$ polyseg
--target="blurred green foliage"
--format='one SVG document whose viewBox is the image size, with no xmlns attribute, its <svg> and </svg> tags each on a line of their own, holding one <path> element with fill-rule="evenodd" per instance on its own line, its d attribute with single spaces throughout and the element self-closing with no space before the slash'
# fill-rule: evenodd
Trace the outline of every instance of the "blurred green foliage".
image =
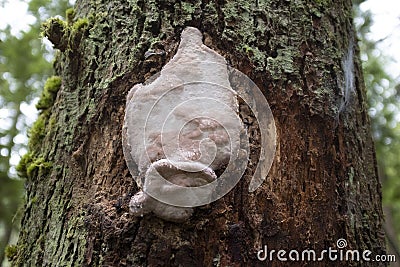
<svg viewBox="0 0 400 267">
<path fill-rule="evenodd" d="M 400 233 L 400 224 L 395 222 L 400 222 L 400 126 L 398 121 L 400 117 L 400 86 L 396 80 L 388 73 L 384 66 L 392 59 L 376 46 L 383 40 L 373 40 L 369 34 L 371 26 L 373 23 L 373 15 L 368 11 L 363 13 L 358 5 L 366 0 L 354 1 L 355 23 L 359 39 L 359 43 L 363 64 L 364 78 L 367 89 L 367 93 L 369 106 L 369 114 L 371 118 L 372 126 L 372 131 L 375 142 L 376 152 L 379 172 L 382 183 L 383 203 L 386 219 L 386 234 L 391 240 L 390 245 L 399 247 Z"/>
<path fill-rule="evenodd" d="M 23 198 L 23 181 L 16 175 L 15 164 L 26 151 L 27 142 L 26 129 L 32 124 L 25 115 L 23 107 L 31 106 L 39 94 L 44 85 L 45 80 L 52 74 L 52 63 L 47 59 L 51 58 L 51 51 L 47 50 L 40 37 L 40 27 L 42 22 L 52 16 L 59 14 L 63 14 L 70 5 L 67 0 L 31 0 L 27 11 L 37 19 L 27 30 L 14 35 L 10 26 L 0 31 L 0 266 L 3 261 L 5 248 L 9 242 L 12 234 L 18 230 L 18 220 L 14 219 L 17 213 L 18 208 Z M 4 7 L 9 1 L 0 0 L 0 7 Z"/>
</svg>

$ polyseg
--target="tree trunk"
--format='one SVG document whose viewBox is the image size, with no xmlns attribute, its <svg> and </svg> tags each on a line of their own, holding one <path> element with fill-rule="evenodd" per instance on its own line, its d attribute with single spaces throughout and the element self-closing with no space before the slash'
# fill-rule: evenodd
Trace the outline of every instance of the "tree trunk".
<svg viewBox="0 0 400 267">
<path fill-rule="evenodd" d="M 30 133 L 30 153 L 20 171 L 28 176 L 26 203 L 14 264 L 28 266 L 281 266 L 289 263 L 280 262 L 274 253 L 273 261 L 258 259 L 257 252 L 267 244 L 269 250 L 298 250 L 313 249 L 318 252 L 330 248 L 336 248 L 336 241 L 343 237 L 347 242 L 346 249 L 371 250 L 373 255 L 386 253 L 382 228 L 381 192 L 366 106 L 366 98 L 355 34 L 352 24 L 351 0 L 327 1 L 112 1 L 77 0 L 75 20 L 64 22 L 54 18 L 44 26 L 45 34 L 59 50 L 55 65 L 56 74 L 62 79 L 61 88 L 48 87 L 40 105 L 41 115 Z M 180 34 L 187 25 L 202 30 L 204 43 L 224 57 L 230 65 L 248 75 L 259 87 L 270 104 L 277 130 L 277 144 L 274 162 L 266 180 L 253 194 L 247 191 L 257 157 L 251 157 L 245 175 L 231 192 L 221 199 L 207 206 L 196 208 L 192 217 L 183 223 L 169 222 L 152 215 L 133 217 L 128 208 L 130 197 L 139 191 L 125 163 L 121 138 L 127 92 L 137 83 L 141 83 L 157 72 L 173 57 L 179 44 Z M 257 127 L 255 123 L 247 128 L 253 152 L 257 154 Z M 334 261 L 335 266 L 365 266 L 366 262 L 348 261 Z M 327 266 L 328 259 L 312 265 Z M 253 116 L 241 110 L 241 116 Z"/>
</svg>

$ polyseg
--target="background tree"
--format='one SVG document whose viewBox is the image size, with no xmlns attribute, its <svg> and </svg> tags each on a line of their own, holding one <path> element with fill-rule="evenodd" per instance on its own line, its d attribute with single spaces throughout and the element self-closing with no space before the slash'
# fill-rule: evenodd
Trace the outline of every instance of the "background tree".
<svg viewBox="0 0 400 267">
<path fill-rule="evenodd" d="M 400 253 L 399 246 L 400 224 L 396 223 L 400 221 L 400 162 L 398 156 L 400 152 L 400 128 L 396 117 L 399 112 L 399 86 L 394 78 L 388 73 L 385 67 L 390 60 L 389 55 L 387 55 L 377 47 L 377 43 L 384 40 L 374 40 L 369 36 L 370 28 L 373 23 L 373 18 L 371 12 L 362 12 L 359 7 L 359 4 L 365 1 L 356 1 L 355 10 L 357 32 L 360 39 L 361 58 L 363 59 L 363 67 L 368 96 L 369 114 L 372 120 L 372 131 L 375 144 L 380 176 L 382 180 L 383 190 L 383 201 L 385 217 L 385 228 L 387 235 L 389 252 L 400 258 Z"/>
<path fill-rule="evenodd" d="M 333 245 L 339 237 L 347 238 L 350 248 L 369 249 L 377 253 L 384 253 L 383 235 L 381 229 L 380 189 L 374 162 L 373 146 L 369 135 L 363 84 L 359 61 L 354 57 L 355 37 L 351 26 L 351 1 L 285 2 L 277 4 L 254 2 L 130 2 L 123 5 L 119 2 L 96 3 L 81 1 L 76 6 L 78 20 L 62 21 L 54 18 L 46 24 L 45 33 L 60 51 L 55 65 L 58 78 L 51 79 L 43 94 L 40 117 L 31 130 L 30 151 L 21 162 L 19 169 L 27 178 L 27 197 L 19 242 L 12 257 L 17 264 L 46 265 L 68 264 L 75 265 L 157 265 L 167 261 L 172 265 L 222 265 L 239 263 L 258 264 L 254 253 L 264 244 L 277 249 L 297 249 L 312 248 L 320 250 Z M 182 224 L 168 223 L 151 216 L 136 220 L 126 214 L 128 196 L 136 191 L 122 156 L 120 135 L 126 93 L 132 85 L 157 72 L 173 54 L 178 44 L 179 34 L 186 25 L 196 26 L 204 32 L 206 44 L 224 55 L 232 66 L 244 72 L 257 83 L 271 104 L 278 130 L 278 152 L 267 182 L 254 194 L 247 193 L 247 186 L 252 170 L 251 165 L 240 184 L 225 198 L 205 208 L 199 208 L 190 222 Z M 161 51 L 158 57 L 144 58 L 146 51 Z M 346 88 L 345 77 L 351 78 L 355 74 L 355 83 Z M 250 125 L 249 133 L 256 132 L 256 125 Z M 249 137 L 257 144 L 257 135 Z"/>
</svg>

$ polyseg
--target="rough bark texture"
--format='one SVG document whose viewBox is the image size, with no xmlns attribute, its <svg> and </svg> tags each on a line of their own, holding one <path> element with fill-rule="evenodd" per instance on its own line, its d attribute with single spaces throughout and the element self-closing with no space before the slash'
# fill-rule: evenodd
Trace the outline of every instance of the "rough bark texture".
<svg viewBox="0 0 400 267">
<path fill-rule="evenodd" d="M 40 139 L 31 145 L 34 165 L 28 167 L 26 206 L 14 264 L 31 266 L 282 266 L 282 262 L 267 263 L 257 260 L 256 252 L 265 244 L 270 249 L 314 249 L 318 251 L 334 246 L 338 238 L 346 238 L 349 249 L 369 249 L 375 254 L 385 253 L 382 227 L 381 193 L 377 173 L 373 143 L 369 131 L 369 122 L 366 110 L 365 91 L 352 23 L 350 0 L 288 1 L 218 1 L 157 1 L 78 0 L 76 4 L 77 22 L 49 21 L 46 34 L 61 51 L 55 64 L 56 74 L 62 78 L 62 84 L 56 95 L 53 105 L 42 111 L 40 133 L 30 132 Z M 128 214 L 127 205 L 131 196 L 138 190 L 126 166 L 122 151 L 121 137 L 126 95 L 130 88 L 158 71 L 175 53 L 184 26 L 195 26 L 205 34 L 205 44 L 224 56 L 231 65 L 248 75 L 263 92 L 271 106 L 277 128 L 278 145 L 274 163 L 266 181 L 258 190 L 250 194 L 247 189 L 257 157 L 258 129 L 246 107 L 241 109 L 241 116 L 246 119 L 254 153 L 246 173 L 235 189 L 222 199 L 206 207 L 197 208 L 191 220 L 182 224 L 166 222 L 153 216 L 134 218 Z M 346 57 L 354 49 L 354 92 L 346 90 Z M 362 265 L 356 262 L 334 262 L 335 265 Z"/>
</svg>

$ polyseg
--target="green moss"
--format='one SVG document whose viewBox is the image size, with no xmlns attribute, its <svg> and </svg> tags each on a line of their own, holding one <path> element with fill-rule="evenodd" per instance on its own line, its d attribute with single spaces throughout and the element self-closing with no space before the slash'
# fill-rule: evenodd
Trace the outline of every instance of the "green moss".
<svg viewBox="0 0 400 267">
<path fill-rule="evenodd" d="M 72 28 L 72 32 L 76 32 L 81 31 L 88 27 L 89 23 L 89 19 L 87 18 L 79 18 L 74 24 L 73 22 Z"/>
<path fill-rule="evenodd" d="M 33 159 L 32 157 L 32 153 L 29 152 L 22 156 L 20 161 L 16 167 L 16 169 L 18 173 L 19 176 L 25 178 L 27 177 L 27 166 L 28 166 L 32 163 Z"/>
<path fill-rule="evenodd" d="M 47 38 L 53 43 L 54 47 L 62 51 L 65 51 L 68 45 L 68 39 L 65 37 L 69 35 L 69 28 L 66 22 L 58 18 L 50 18 L 50 19 L 43 23 L 41 27 L 42 31 L 42 36 Z"/>
<path fill-rule="evenodd" d="M 50 162 L 45 161 L 44 157 L 36 158 L 33 156 L 32 152 L 29 152 L 22 157 L 19 163 L 16 168 L 17 171 L 20 177 L 25 178 L 32 178 L 37 171 L 37 174 L 46 174 L 52 167 L 52 163 Z"/>
<path fill-rule="evenodd" d="M 72 8 L 70 8 L 66 10 L 66 18 L 67 22 L 69 25 L 73 23 L 75 15 L 76 14 L 74 9 Z"/>
<path fill-rule="evenodd" d="M 5 252 L 4 250 L 5 254 L 5 255 L 9 261 L 12 261 L 16 259 L 17 258 L 18 250 L 18 246 L 16 245 L 8 245 L 7 247 L 6 245 Z"/>
<path fill-rule="evenodd" d="M 48 172 L 52 167 L 52 163 L 50 162 L 46 162 L 44 158 L 37 158 L 37 159 L 27 166 L 26 173 L 27 171 L 27 176 L 28 178 L 32 178 L 35 174 L 41 174 L 43 175 L 48 173 Z"/>
<path fill-rule="evenodd" d="M 34 123 L 28 133 L 29 137 L 28 148 L 29 146 L 29 152 L 22 157 L 16 169 L 20 177 L 27 178 L 32 178 L 35 173 L 44 174 L 44 172 L 51 168 L 51 162 L 46 162 L 43 157 L 38 156 L 44 138 L 47 134 L 49 129 L 51 129 L 56 123 L 55 118 L 50 118 L 50 112 L 49 108 L 53 105 L 57 93 L 61 86 L 61 78 L 57 76 L 51 76 L 46 82 L 40 99 L 36 107 L 42 111 L 38 118 Z"/>
<path fill-rule="evenodd" d="M 57 93 L 61 85 L 61 77 L 57 76 L 53 76 L 49 78 L 48 78 L 45 84 L 44 89 L 52 93 Z"/>
<path fill-rule="evenodd" d="M 30 150 L 34 149 L 37 145 L 41 143 L 42 139 L 45 137 L 46 133 L 45 131 L 46 119 L 44 114 L 41 114 L 35 122 L 29 131 L 29 140 L 28 145 Z"/>
<path fill-rule="evenodd" d="M 67 50 L 74 50 L 78 46 L 80 42 L 84 32 L 88 29 L 89 23 L 89 18 L 79 18 L 77 21 L 73 22 L 75 16 L 75 12 L 72 8 L 66 11 L 67 22 L 57 18 L 51 18 L 42 24 L 42 36 L 46 37 L 53 43 L 54 47 L 58 49 L 63 52 Z"/>
<path fill-rule="evenodd" d="M 57 29 L 59 32 L 63 34 L 66 30 L 68 27 L 68 25 L 62 19 L 58 18 L 51 18 L 46 21 L 42 23 L 41 28 L 42 32 L 41 33 L 43 37 L 49 37 L 53 31 Z"/>
<path fill-rule="evenodd" d="M 50 108 L 53 104 L 55 99 L 55 97 L 58 91 L 61 86 L 61 78 L 58 76 L 53 76 L 49 78 L 48 78 L 46 82 L 40 99 L 36 106 L 37 109 L 41 110 Z"/>
<path fill-rule="evenodd" d="M 36 107 L 39 111 L 40 110 L 46 109 L 52 106 L 54 100 L 53 99 L 53 94 L 51 94 L 47 91 L 43 90 L 42 93 L 41 97 L 39 101 L 36 105 Z"/>
</svg>

